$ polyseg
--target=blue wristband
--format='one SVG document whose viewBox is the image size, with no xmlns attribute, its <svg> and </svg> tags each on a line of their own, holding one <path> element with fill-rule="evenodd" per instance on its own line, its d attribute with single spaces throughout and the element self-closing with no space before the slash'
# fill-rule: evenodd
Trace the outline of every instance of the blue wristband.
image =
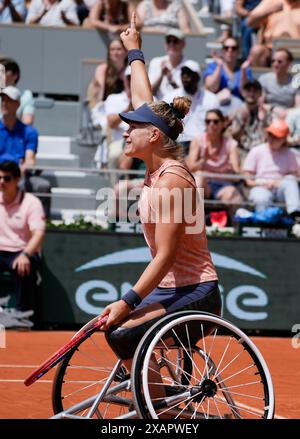
<svg viewBox="0 0 300 439">
<path fill-rule="evenodd" d="M 142 50 L 138 49 L 133 49 L 128 51 L 128 64 L 130 65 L 133 61 L 137 60 L 141 61 L 145 64 L 144 54 L 143 54 Z"/>
<path fill-rule="evenodd" d="M 136 308 L 141 302 L 142 300 L 138 294 L 132 289 L 130 289 L 125 295 L 120 298 L 125 301 L 132 310 Z"/>
</svg>

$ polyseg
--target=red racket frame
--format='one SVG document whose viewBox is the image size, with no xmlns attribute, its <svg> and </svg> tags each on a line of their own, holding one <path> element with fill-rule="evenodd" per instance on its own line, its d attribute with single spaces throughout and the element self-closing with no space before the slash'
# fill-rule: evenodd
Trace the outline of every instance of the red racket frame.
<svg viewBox="0 0 300 439">
<path fill-rule="evenodd" d="M 91 320 L 76 333 L 69 342 L 64 345 L 57 351 L 52 355 L 37 369 L 28 377 L 24 381 L 24 385 L 28 386 L 32 384 L 39 379 L 58 363 L 77 345 L 81 342 L 88 338 L 93 333 L 97 330 L 100 329 L 107 320 L 108 316 L 101 318 L 97 317 Z"/>
</svg>

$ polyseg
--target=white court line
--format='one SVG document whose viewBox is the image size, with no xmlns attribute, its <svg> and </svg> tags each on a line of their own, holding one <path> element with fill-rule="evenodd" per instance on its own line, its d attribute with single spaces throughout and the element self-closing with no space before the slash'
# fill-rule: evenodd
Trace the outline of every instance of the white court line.
<svg viewBox="0 0 300 439">
<path fill-rule="evenodd" d="M 24 383 L 24 380 L 20 379 L 0 379 L 0 383 L 3 382 L 21 383 Z M 85 380 L 79 381 L 75 380 L 76 384 L 90 384 L 96 382 L 88 380 L 90 381 Z M 41 383 L 53 383 L 53 380 L 41 380 L 41 379 L 34 382 Z M 69 383 L 71 382 L 70 380 Z"/>
<path fill-rule="evenodd" d="M 4 364 L 0 364 L 0 368 L 36 368 L 40 366 L 34 365 L 18 365 Z M 9 382 L 24 383 L 24 380 L 10 379 L 0 379 L 0 383 L 3 382 Z M 52 380 L 38 380 L 35 382 L 44 383 L 52 383 Z M 286 419 L 288 418 L 284 417 L 275 414 L 273 419 Z M 258 411 L 252 407 L 242 404 L 239 405 L 244 406 L 244 408 L 252 409 L 254 411 Z M 82 384 L 91 383 L 91 381 L 77 381 L 78 384 Z"/>
<path fill-rule="evenodd" d="M 0 383 L 4 382 L 13 383 L 24 383 L 24 378 L 23 380 L 17 379 L 0 379 Z M 54 381 L 50 380 L 40 380 L 35 382 L 44 383 L 51 383 Z"/>
</svg>

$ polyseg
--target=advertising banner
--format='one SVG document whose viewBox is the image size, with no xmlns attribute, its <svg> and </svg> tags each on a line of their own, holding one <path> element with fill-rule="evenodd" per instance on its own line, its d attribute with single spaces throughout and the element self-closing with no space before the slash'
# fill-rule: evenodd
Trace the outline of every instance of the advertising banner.
<svg viewBox="0 0 300 439">
<path fill-rule="evenodd" d="M 137 280 L 151 258 L 150 253 L 142 235 L 115 233 L 88 233 L 55 231 L 47 234 L 43 250 L 42 292 L 43 320 L 49 324 L 83 324 L 101 312 L 107 304 L 120 298 Z M 285 240 L 249 239 L 236 238 L 209 238 L 209 247 L 218 273 L 223 301 L 223 316 L 242 329 L 261 330 L 289 330 L 300 320 L 300 272 L 299 268 L 300 250 L 299 240 Z"/>
</svg>

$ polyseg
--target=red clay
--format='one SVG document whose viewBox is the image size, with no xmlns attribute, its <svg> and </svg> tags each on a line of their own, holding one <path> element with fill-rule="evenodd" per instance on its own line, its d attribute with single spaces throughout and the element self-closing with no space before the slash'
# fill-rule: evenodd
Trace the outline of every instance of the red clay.
<svg viewBox="0 0 300 439">
<path fill-rule="evenodd" d="M 11 330 L 7 332 L 6 349 L 0 349 L 0 419 L 25 418 L 35 419 L 42 418 L 49 418 L 53 414 L 51 404 L 51 382 L 54 373 L 53 369 L 29 388 L 24 385 L 23 380 L 39 365 L 48 357 L 72 337 L 73 332 L 37 332 L 24 332 Z M 291 338 L 274 338 L 252 337 L 252 339 L 263 355 L 269 367 L 275 388 L 276 410 L 276 416 L 290 418 L 300 418 L 300 389 L 299 385 L 300 379 L 300 351 L 292 347 Z M 105 347 L 105 342 L 103 339 L 103 347 L 109 356 L 113 356 L 109 349 Z"/>
</svg>

